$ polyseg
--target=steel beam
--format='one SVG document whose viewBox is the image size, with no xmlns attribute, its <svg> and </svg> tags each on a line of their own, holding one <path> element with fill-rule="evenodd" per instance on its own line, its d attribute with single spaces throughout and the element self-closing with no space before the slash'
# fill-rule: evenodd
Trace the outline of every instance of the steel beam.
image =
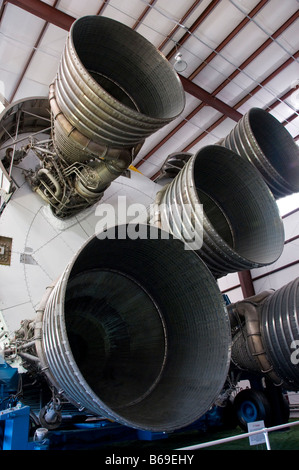
<svg viewBox="0 0 299 470">
<path fill-rule="evenodd" d="M 7 0 L 7 3 L 10 3 L 40 18 L 61 28 L 68 31 L 76 18 L 73 17 L 39 0 Z"/>
<path fill-rule="evenodd" d="M 255 295 L 255 291 L 254 287 L 250 270 L 244 270 L 246 271 L 239 272 L 238 275 L 242 291 L 244 298 L 247 298 Z"/>
<path fill-rule="evenodd" d="M 226 116 L 237 122 L 242 118 L 242 114 L 235 109 L 228 105 L 211 94 L 187 78 L 181 75 L 179 75 L 182 84 L 185 91 L 210 106 L 219 111 Z"/>
</svg>

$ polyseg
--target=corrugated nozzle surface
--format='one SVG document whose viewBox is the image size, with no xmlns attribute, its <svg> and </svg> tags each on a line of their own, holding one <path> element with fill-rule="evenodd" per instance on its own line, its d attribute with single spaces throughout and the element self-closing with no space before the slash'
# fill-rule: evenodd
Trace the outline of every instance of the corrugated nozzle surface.
<svg viewBox="0 0 299 470">
<path fill-rule="evenodd" d="M 84 407 L 92 413 L 110 418 L 132 427 L 154 431 L 171 431 L 188 425 L 204 414 L 214 402 L 221 390 L 226 379 L 230 360 L 231 337 L 227 311 L 215 279 L 195 252 L 184 249 L 183 243 L 154 227 L 144 226 L 146 238 L 132 240 L 127 235 L 120 237 L 127 226 L 118 226 L 114 240 L 113 229 L 109 229 L 102 241 L 95 236 L 86 243 L 66 270 L 53 291 L 45 309 L 43 324 L 43 349 L 55 387 L 62 390 L 72 403 L 79 407 Z"/>
</svg>

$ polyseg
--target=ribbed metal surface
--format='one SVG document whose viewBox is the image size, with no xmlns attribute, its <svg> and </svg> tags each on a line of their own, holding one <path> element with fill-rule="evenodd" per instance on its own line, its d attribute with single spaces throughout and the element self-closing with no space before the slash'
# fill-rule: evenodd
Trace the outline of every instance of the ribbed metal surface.
<svg viewBox="0 0 299 470">
<path fill-rule="evenodd" d="M 241 158 L 230 150 L 217 145 L 205 147 L 197 152 L 188 162 L 171 184 L 166 189 L 160 200 L 161 223 L 162 228 L 170 230 L 176 237 L 185 240 L 187 245 L 194 235 L 195 231 L 203 230 L 203 242 L 200 248 L 194 248 L 212 271 L 215 276 L 219 277 L 228 273 L 262 266 L 270 264 L 277 260 L 282 252 L 284 240 L 284 231 L 282 222 L 275 199 L 257 170 L 246 160 Z M 203 204 L 203 217 L 200 211 L 200 204 Z"/>
<path fill-rule="evenodd" d="M 243 370 L 258 372 L 260 372 L 260 368 L 254 357 L 251 353 L 248 347 L 247 338 L 247 334 L 246 326 L 242 327 L 233 337 L 232 342 L 232 351 L 231 358 L 234 365 Z"/>
<path fill-rule="evenodd" d="M 284 382 L 288 389 L 299 390 L 299 355 L 298 351 L 299 347 L 299 277 L 278 290 L 268 297 L 262 306 L 261 313 L 261 326 L 262 336 L 267 355 L 273 366 L 276 372 Z"/>
<path fill-rule="evenodd" d="M 87 16 L 79 19 L 73 24 L 68 37 L 55 83 L 55 98 L 60 109 L 72 126 L 93 142 L 109 147 L 117 148 L 124 147 L 131 148 L 175 118 L 182 112 L 185 102 L 184 92 L 179 78 L 164 56 L 145 38 L 125 25 L 109 18 L 94 16 Z M 63 132 L 59 124 L 55 132 L 57 147 L 61 146 L 65 158 L 74 162 L 74 156 L 68 146 L 73 136 Z M 75 153 L 78 162 L 86 159 L 83 143 L 80 152 Z"/>
<path fill-rule="evenodd" d="M 89 412 L 107 417 L 133 427 L 155 431 L 170 431 L 186 426 L 204 414 L 219 395 L 227 376 L 230 359 L 231 336 L 227 311 L 216 282 L 208 269 L 193 251 L 185 251 L 182 242 L 171 238 L 161 239 L 161 231 L 153 227 L 146 227 L 147 239 L 132 240 L 128 237 L 111 239 L 112 231 L 107 232 L 108 238 L 103 240 L 94 237 L 87 242 L 71 263 L 57 284 L 46 306 L 43 321 L 43 341 L 42 346 L 54 386 L 78 407 L 85 407 Z M 118 229 L 123 232 L 124 225 Z"/>
<path fill-rule="evenodd" d="M 252 108 L 242 118 L 228 135 L 228 136 L 219 143 L 230 149 L 249 160 L 260 172 L 274 195 L 276 199 L 299 191 L 299 149 L 291 135 L 279 121 L 269 113 L 260 108 Z"/>
</svg>

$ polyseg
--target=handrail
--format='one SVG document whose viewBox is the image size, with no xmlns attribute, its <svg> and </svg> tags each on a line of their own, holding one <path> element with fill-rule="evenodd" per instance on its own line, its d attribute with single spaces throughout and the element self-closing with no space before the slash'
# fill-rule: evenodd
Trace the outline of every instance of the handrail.
<svg viewBox="0 0 299 470">
<path fill-rule="evenodd" d="M 294 422 L 286 423 L 287 424 L 278 425 L 267 428 L 266 427 L 258 430 L 238 435 L 220 439 L 213 441 L 208 442 L 185 447 L 179 448 L 175 450 L 194 450 L 212 446 L 232 441 L 259 434 L 264 433 L 266 440 L 267 450 L 270 450 L 269 442 L 267 442 L 268 433 L 277 430 L 294 426 L 299 424 L 299 420 Z"/>
</svg>

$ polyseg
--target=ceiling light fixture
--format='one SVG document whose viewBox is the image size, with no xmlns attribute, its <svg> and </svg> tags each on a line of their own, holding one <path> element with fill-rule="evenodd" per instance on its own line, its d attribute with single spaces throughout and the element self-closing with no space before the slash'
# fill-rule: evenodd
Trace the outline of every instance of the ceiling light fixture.
<svg viewBox="0 0 299 470">
<path fill-rule="evenodd" d="M 186 63 L 183 59 L 182 61 L 182 55 L 181 53 L 177 53 L 175 56 L 175 58 L 174 69 L 178 72 L 183 72 L 187 67 L 187 61 Z"/>
</svg>

